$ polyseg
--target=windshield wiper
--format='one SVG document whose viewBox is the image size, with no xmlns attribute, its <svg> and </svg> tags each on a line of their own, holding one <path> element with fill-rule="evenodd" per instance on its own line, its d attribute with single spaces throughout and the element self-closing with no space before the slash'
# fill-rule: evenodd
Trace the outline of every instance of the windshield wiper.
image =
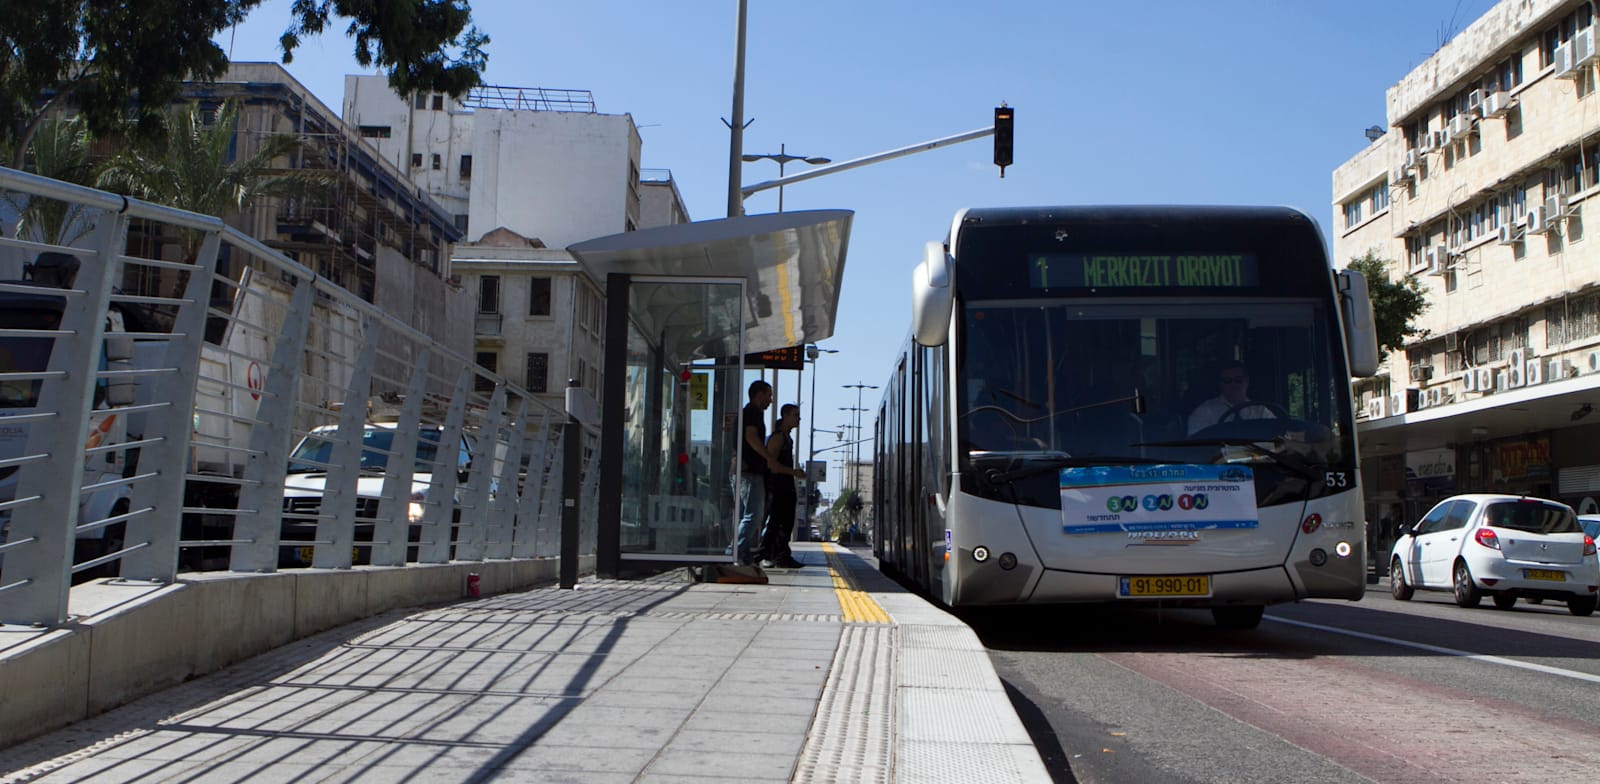
<svg viewBox="0 0 1600 784">
<path fill-rule="evenodd" d="M 1052 471 L 1056 471 L 1062 468 L 1141 464 L 1158 464 L 1170 461 L 1142 457 L 1111 455 L 1094 455 L 1085 457 L 1055 456 L 1036 463 L 1004 471 L 992 469 L 984 473 L 985 478 L 993 484 L 1005 484 L 1021 479 Z"/>
</svg>

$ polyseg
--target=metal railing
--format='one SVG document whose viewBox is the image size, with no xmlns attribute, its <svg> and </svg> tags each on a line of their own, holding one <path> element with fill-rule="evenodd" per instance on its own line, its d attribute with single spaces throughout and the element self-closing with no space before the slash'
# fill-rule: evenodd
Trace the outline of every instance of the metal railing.
<svg viewBox="0 0 1600 784">
<path fill-rule="evenodd" d="M 49 626 L 67 621 L 71 584 L 93 576 L 172 582 L 181 570 L 216 569 L 255 573 L 301 567 L 327 569 L 556 556 L 559 531 L 563 413 L 469 360 L 470 345 L 448 346 L 219 220 L 0 168 L 0 622 Z M 593 553 L 594 504 L 585 504 L 583 546 Z M 592 498 L 596 474 L 583 461 L 584 498 Z M 121 293 L 129 280 L 140 281 L 141 297 Z"/>
</svg>

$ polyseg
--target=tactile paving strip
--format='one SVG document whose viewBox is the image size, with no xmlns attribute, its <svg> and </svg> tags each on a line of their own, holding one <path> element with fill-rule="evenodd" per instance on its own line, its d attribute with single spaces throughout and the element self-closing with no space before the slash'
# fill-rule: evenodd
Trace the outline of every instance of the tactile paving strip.
<svg viewBox="0 0 1600 784">
<path fill-rule="evenodd" d="M 889 782 L 892 778 L 895 717 L 894 678 L 895 627 L 883 625 L 846 625 L 836 655 L 796 771 L 793 782 Z"/>
</svg>

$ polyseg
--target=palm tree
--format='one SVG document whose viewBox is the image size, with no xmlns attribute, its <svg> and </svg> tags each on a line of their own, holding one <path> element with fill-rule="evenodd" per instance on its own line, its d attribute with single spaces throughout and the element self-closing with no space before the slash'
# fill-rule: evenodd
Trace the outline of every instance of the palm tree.
<svg viewBox="0 0 1600 784">
<path fill-rule="evenodd" d="M 218 108 L 213 122 L 207 123 L 198 102 L 171 109 L 166 118 L 166 143 L 139 145 L 109 159 L 100 171 L 99 186 L 149 201 L 197 213 L 225 218 L 237 215 L 257 198 L 303 194 L 328 180 L 318 174 L 299 171 L 284 173 L 273 162 L 302 148 L 300 138 L 282 134 L 263 135 L 254 150 L 242 157 L 235 157 L 239 104 L 228 100 Z M 185 231 L 182 240 L 185 262 L 194 263 L 203 237 L 198 232 Z"/>
<path fill-rule="evenodd" d="M 42 121 L 31 141 L 23 162 L 26 169 L 41 176 L 77 184 L 92 185 L 95 179 L 90 154 L 91 138 L 81 117 L 57 117 Z M 58 245 L 70 245 L 92 230 L 92 223 L 86 220 L 86 208 L 45 197 L 25 197 L 20 194 L 8 192 L 3 197 L 18 217 L 15 234 L 18 238 Z"/>
</svg>

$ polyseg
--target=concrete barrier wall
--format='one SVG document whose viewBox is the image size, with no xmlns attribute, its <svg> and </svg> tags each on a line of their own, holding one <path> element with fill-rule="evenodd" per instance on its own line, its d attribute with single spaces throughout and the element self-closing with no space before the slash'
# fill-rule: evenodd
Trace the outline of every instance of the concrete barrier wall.
<svg viewBox="0 0 1600 784">
<path fill-rule="evenodd" d="M 106 580 L 73 588 L 73 605 L 79 615 L 57 629 L 0 626 L 0 747 L 6 747 L 319 632 L 399 608 L 435 605 L 463 599 L 469 573 L 480 574 L 480 593 L 486 596 L 552 583 L 558 578 L 558 558 L 406 566 L 402 568 L 359 567 L 348 570 L 297 570 L 266 574 L 198 573 L 181 575 L 177 585 L 157 585 Z M 593 555 L 580 558 L 580 574 L 593 574 Z"/>
</svg>

